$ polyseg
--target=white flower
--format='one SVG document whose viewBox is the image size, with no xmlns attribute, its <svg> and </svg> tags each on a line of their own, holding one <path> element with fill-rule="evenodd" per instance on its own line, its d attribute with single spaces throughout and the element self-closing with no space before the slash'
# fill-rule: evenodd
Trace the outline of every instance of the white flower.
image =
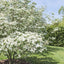
<svg viewBox="0 0 64 64">
<path fill-rule="evenodd" d="M 25 20 L 25 18 L 21 18 L 21 20 Z"/>
<path fill-rule="evenodd" d="M 41 52 L 45 50 L 43 49 L 38 50 Z"/>
<path fill-rule="evenodd" d="M 2 50 L 0 47 L 0 52 Z"/>
<path fill-rule="evenodd" d="M 55 37 L 52 37 L 52 40 L 55 40 Z"/>
<path fill-rule="evenodd" d="M 20 9 L 25 10 L 27 9 L 24 7 Z"/>
<path fill-rule="evenodd" d="M 42 47 L 42 45 L 38 44 L 36 44 L 36 49 L 38 47 Z"/>
<path fill-rule="evenodd" d="M 60 28 L 56 27 L 54 30 L 54 32 L 58 30 Z"/>
</svg>

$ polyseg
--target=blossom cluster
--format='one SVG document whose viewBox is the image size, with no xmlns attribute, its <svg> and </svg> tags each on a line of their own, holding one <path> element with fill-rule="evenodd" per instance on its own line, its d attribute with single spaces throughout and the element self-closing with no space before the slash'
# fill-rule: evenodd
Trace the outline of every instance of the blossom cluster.
<svg viewBox="0 0 64 64">
<path fill-rule="evenodd" d="M 7 38 L 2 38 L 0 41 L 0 52 L 4 51 L 5 53 L 3 54 L 7 54 L 8 50 L 10 50 L 11 54 L 13 52 L 17 52 L 17 51 L 21 53 L 25 51 L 29 51 L 35 53 L 37 51 L 41 52 L 45 49 L 44 46 L 44 41 L 42 41 L 42 39 L 41 35 L 38 34 L 34 32 L 28 32 L 22 33 L 17 31 L 13 33 L 6 37 Z"/>
</svg>

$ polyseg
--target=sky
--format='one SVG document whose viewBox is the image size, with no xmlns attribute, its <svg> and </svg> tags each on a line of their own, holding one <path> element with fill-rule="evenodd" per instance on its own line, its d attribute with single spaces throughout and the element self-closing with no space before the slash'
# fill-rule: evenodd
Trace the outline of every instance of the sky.
<svg viewBox="0 0 64 64">
<path fill-rule="evenodd" d="M 36 7 L 38 7 L 38 8 L 42 6 L 45 7 L 45 13 L 52 15 L 50 14 L 53 13 L 54 13 L 56 18 L 59 18 L 60 16 L 59 14 L 58 16 L 58 11 L 62 5 L 63 7 L 64 5 L 64 0 L 32 0 L 37 3 Z"/>
</svg>

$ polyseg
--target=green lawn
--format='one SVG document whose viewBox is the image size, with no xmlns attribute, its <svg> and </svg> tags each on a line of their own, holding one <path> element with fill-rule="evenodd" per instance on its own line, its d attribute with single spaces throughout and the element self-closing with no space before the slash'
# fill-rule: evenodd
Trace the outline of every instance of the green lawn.
<svg viewBox="0 0 64 64">
<path fill-rule="evenodd" d="M 42 53 L 36 54 L 32 54 L 31 57 L 27 57 L 29 58 L 25 59 L 33 64 L 64 64 L 64 48 L 62 47 L 50 46 L 47 47 L 48 50 Z M 5 59 L 7 58 L 2 55 L 0 55 L 0 60 Z"/>
</svg>

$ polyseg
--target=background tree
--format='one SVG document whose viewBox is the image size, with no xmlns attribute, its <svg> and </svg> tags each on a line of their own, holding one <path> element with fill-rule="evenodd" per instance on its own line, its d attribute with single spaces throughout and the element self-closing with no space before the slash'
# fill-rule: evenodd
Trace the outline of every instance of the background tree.
<svg viewBox="0 0 64 64">
<path fill-rule="evenodd" d="M 63 39 L 64 35 L 63 33 L 64 33 L 64 17 L 62 15 L 63 18 L 61 19 L 55 19 L 53 23 L 48 25 L 47 26 L 46 30 L 47 28 L 47 32 L 45 36 L 46 39 L 49 40 L 49 44 L 52 45 L 60 46 L 64 46 L 64 37 Z M 63 7 L 61 7 L 58 12 L 59 12 L 59 14 L 64 13 L 63 9 L 64 9 Z M 61 14 L 63 15 L 64 15 L 64 14 Z M 56 22 L 55 23 L 55 21 L 56 21 Z"/>
</svg>

